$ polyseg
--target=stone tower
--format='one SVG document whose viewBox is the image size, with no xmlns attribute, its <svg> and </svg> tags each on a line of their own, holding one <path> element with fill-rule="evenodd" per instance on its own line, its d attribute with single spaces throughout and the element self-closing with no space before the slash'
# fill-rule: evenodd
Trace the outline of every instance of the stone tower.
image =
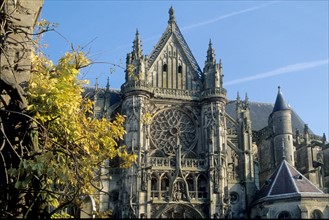
<svg viewBox="0 0 329 220">
<path fill-rule="evenodd" d="M 278 86 L 278 92 L 273 111 L 269 118 L 269 124 L 272 128 L 273 132 L 273 136 L 272 139 L 274 148 L 274 152 L 273 156 L 274 166 L 277 167 L 282 161 L 284 159 L 289 163 L 294 166 L 295 162 L 294 161 L 294 154 L 293 137 L 292 130 L 291 111 L 284 99 L 279 86 Z"/>
<path fill-rule="evenodd" d="M 227 157 L 226 119 L 225 116 L 225 106 L 227 101 L 226 94 L 226 90 L 223 88 L 222 81 L 223 76 L 221 63 L 216 63 L 215 53 L 210 40 L 202 78 L 203 88 L 201 100 L 202 109 L 201 113 L 202 121 L 202 135 L 201 144 L 204 145 L 205 155 L 208 160 L 209 166 L 209 174 L 210 178 L 209 185 L 209 192 L 213 194 L 209 195 L 212 199 L 210 203 L 210 216 L 216 215 L 223 216 L 226 214 L 228 207 L 226 203 L 228 196 Z"/>
<path fill-rule="evenodd" d="M 238 146 L 240 150 L 240 170 L 241 180 L 245 187 L 246 193 L 246 203 L 248 206 L 251 202 L 254 194 L 256 190 L 255 180 L 254 157 L 253 149 L 252 132 L 251 119 L 250 112 L 250 108 L 247 93 L 244 102 L 240 100 L 238 95 L 237 102 L 237 126 L 238 142 Z"/>
</svg>

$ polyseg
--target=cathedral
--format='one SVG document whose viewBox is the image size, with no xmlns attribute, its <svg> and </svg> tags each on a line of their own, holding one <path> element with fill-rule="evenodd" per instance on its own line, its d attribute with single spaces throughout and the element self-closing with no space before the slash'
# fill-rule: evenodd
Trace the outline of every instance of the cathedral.
<svg viewBox="0 0 329 220">
<path fill-rule="evenodd" d="M 227 100 L 227 90 L 223 87 L 222 61 L 217 62 L 211 40 L 209 44 L 204 67 L 201 69 L 195 59 L 176 22 L 173 7 L 169 11 L 168 25 L 150 55 L 143 55 L 141 40 L 137 30 L 133 44 L 133 49 L 127 56 L 126 63 L 125 80 L 120 91 L 110 89 L 108 81 L 106 88 L 86 88 L 86 92 L 95 102 L 94 115 L 98 118 L 106 117 L 110 120 L 117 112 L 126 116 L 125 127 L 126 133 L 123 143 L 130 152 L 138 156 L 136 162 L 128 169 L 113 168 L 108 160 L 107 165 L 101 169 L 103 190 L 98 196 L 100 211 L 112 210 L 112 217 L 121 218 L 279 218 L 329 218 L 329 145 L 325 137 L 314 134 L 311 130 L 286 103 L 280 87 L 273 94 L 274 104 L 250 102 L 247 96 L 241 99 L 238 94 L 236 100 Z"/>
</svg>

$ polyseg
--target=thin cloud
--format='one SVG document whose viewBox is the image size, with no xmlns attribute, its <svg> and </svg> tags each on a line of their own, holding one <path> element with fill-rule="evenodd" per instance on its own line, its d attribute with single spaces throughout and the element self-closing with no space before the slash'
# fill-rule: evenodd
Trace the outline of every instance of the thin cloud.
<svg viewBox="0 0 329 220">
<path fill-rule="evenodd" d="M 261 5 L 245 9 L 238 11 L 232 12 L 228 14 L 223 15 L 209 20 L 197 23 L 187 26 L 180 28 L 182 31 L 189 30 L 203 26 L 211 24 L 224 19 L 242 14 L 253 11 L 258 10 L 262 8 L 266 7 L 272 4 L 279 2 L 280 1 L 272 1 Z M 161 37 L 161 34 L 159 34 L 146 38 L 142 38 L 142 42 L 144 42 L 144 43 L 158 38 Z M 126 48 L 132 45 L 131 43 L 123 45 L 122 45 L 115 48 L 110 51 L 113 52 L 119 50 L 123 48 Z"/>
<path fill-rule="evenodd" d="M 225 86 L 230 85 L 238 84 L 256 80 L 268 78 L 275 76 L 289 73 L 308 69 L 324 65 L 328 65 L 329 61 L 328 59 L 323 59 L 325 60 L 321 60 L 308 62 L 299 63 L 286 66 L 270 71 L 263 73 L 258 74 L 251 76 L 238 79 L 234 80 L 224 83 Z"/>
<path fill-rule="evenodd" d="M 220 16 L 206 21 L 197 23 L 181 28 L 181 30 L 188 30 L 193 29 L 198 27 L 207 25 L 224 19 L 242 14 L 253 11 L 258 10 L 262 8 L 266 7 L 270 5 L 279 2 L 277 1 L 273 1 L 261 5 L 249 8 L 238 11 L 232 12 L 231 13 Z"/>
</svg>

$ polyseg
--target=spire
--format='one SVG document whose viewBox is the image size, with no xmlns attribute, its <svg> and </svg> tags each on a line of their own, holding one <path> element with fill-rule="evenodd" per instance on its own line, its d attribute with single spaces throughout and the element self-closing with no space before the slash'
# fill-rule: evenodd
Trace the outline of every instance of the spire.
<svg viewBox="0 0 329 220">
<path fill-rule="evenodd" d="M 273 110 L 273 112 L 279 111 L 282 110 L 288 110 L 289 108 L 283 97 L 282 93 L 281 92 L 280 86 L 278 86 L 278 93 L 275 103 Z"/>
<path fill-rule="evenodd" d="M 239 113 L 241 112 L 241 101 L 239 91 L 237 92 L 236 105 L 237 117 L 239 117 Z"/>
<path fill-rule="evenodd" d="M 136 29 L 136 33 L 135 38 L 133 44 L 133 52 L 132 52 L 134 59 L 137 59 L 141 57 L 142 55 L 142 49 L 141 42 L 139 34 L 138 29 Z"/>
<path fill-rule="evenodd" d="M 245 108 L 249 108 L 249 101 L 247 93 L 245 95 Z"/>
<path fill-rule="evenodd" d="M 109 83 L 109 77 L 107 78 L 106 91 L 109 91 L 110 84 Z"/>
<path fill-rule="evenodd" d="M 169 10 L 169 19 L 168 23 L 175 22 L 174 10 L 172 6 L 171 6 Z"/>
<path fill-rule="evenodd" d="M 95 91 L 99 90 L 98 89 L 99 84 L 98 83 L 98 78 L 96 78 L 95 87 Z"/>
<path fill-rule="evenodd" d="M 216 61 L 215 56 L 214 49 L 212 47 L 212 43 L 210 38 L 209 43 L 209 44 L 207 52 L 207 56 L 206 65 L 207 63 L 211 64 L 215 64 Z"/>
</svg>

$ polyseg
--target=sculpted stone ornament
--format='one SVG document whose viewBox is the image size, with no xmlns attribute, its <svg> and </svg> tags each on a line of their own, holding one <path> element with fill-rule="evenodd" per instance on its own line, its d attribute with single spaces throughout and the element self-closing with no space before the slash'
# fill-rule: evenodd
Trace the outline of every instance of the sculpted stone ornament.
<svg viewBox="0 0 329 220">
<path fill-rule="evenodd" d="M 173 200 L 175 201 L 179 201 L 183 199 L 184 197 L 185 199 L 186 190 L 183 182 L 179 181 L 174 185 L 173 196 Z"/>
</svg>

